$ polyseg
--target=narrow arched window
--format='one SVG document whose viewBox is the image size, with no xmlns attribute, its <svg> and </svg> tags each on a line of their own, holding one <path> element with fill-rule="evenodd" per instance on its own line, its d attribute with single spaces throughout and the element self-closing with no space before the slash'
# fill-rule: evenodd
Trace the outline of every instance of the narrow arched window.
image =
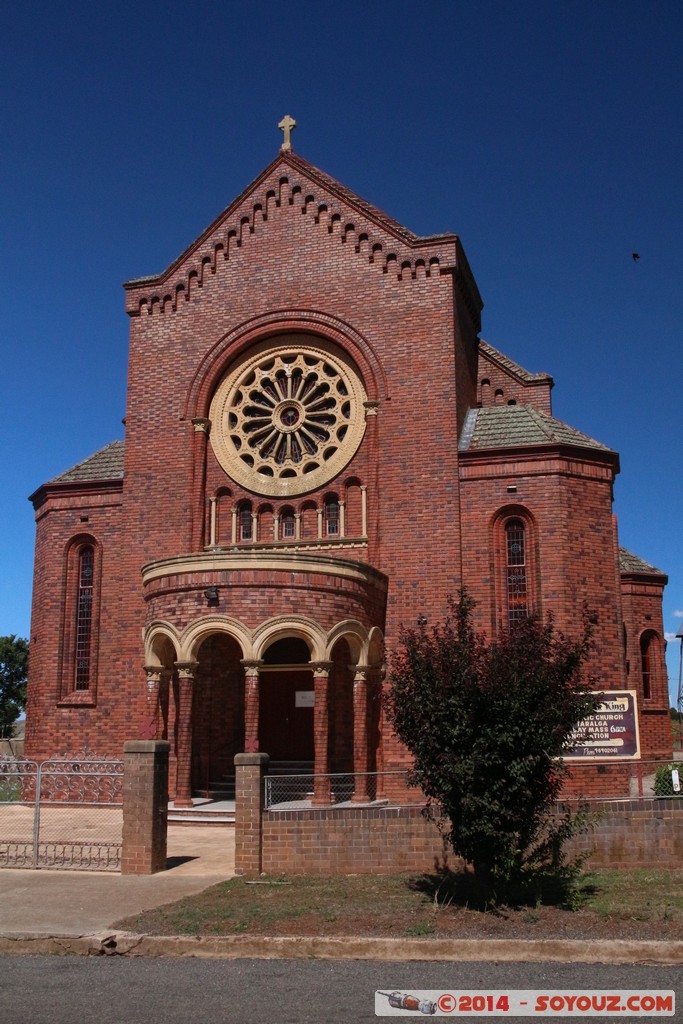
<svg viewBox="0 0 683 1024">
<path fill-rule="evenodd" d="M 324 508 L 324 512 L 325 532 L 327 536 L 338 536 L 340 531 L 339 521 L 339 503 L 337 498 L 335 496 L 325 499 Z"/>
<path fill-rule="evenodd" d="M 281 523 L 281 536 L 283 540 L 287 540 L 294 539 L 296 534 L 295 521 L 295 516 L 293 510 L 289 508 L 286 508 L 282 510 L 280 521 Z"/>
<path fill-rule="evenodd" d="M 76 628 L 74 660 L 75 666 L 75 690 L 89 690 L 91 678 L 91 662 L 94 582 L 94 549 L 89 544 L 80 550 L 78 565 L 78 587 L 76 607 Z"/>
<path fill-rule="evenodd" d="M 646 632 L 641 637 L 640 641 L 641 663 L 641 673 L 643 693 L 643 698 L 647 700 L 651 699 L 652 695 L 655 676 L 656 635 L 651 632 Z"/>
<path fill-rule="evenodd" d="M 252 508 L 250 503 L 246 502 L 240 506 L 238 515 L 239 521 L 239 539 L 243 542 L 252 540 L 253 534 Z"/>
<path fill-rule="evenodd" d="M 528 617 L 529 613 L 526 541 L 526 534 L 525 525 L 522 520 L 514 518 L 508 521 L 505 526 L 506 554 L 506 583 L 508 627 L 511 628 Z"/>
</svg>

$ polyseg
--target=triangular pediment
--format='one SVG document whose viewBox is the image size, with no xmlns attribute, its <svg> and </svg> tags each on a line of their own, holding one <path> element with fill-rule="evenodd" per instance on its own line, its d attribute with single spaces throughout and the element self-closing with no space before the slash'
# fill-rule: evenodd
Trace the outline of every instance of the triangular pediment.
<svg viewBox="0 0 683 1024">
<path fill-rule="evenodd" d="M 457 235 L 445 234 L 422 237 L 415 234 L 324 172 L 289 150 L 280 154 L 209 226 L 162 274 L 126 281 L 127 310 L 132 317 L 143 313 L 172 312 L 215 274 L 218 263 L 235 257 L 255 233 L 267 232 L 275 219 L 275 211 L 284 206 L 297 207 L 316 229 L 324 228 L 351 252 L 365 256 L 368 263 L 379 264 L 384 271 L 402 279 L 448 272 L 456 273 L 474 316 L 478 318 L 482 303 Z"/>
</svg>

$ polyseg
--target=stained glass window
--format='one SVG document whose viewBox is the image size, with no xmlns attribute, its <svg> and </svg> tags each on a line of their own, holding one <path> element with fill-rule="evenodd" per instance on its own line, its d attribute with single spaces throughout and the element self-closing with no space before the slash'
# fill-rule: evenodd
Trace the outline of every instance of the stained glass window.
<svg viewBox="0 0 683 1024">
<path fill-rule="evenodd" d="M 92 618 L 93 608 L 94 562 L 94 551 L 91 545 L 81 548 L 79 557 L 78 586 L 76 620 L 75 666 L 75 690 L 88 690 L 90 685 L 91 665 Z"/>
<path fill-rule="evenodd" d="M 505 529 L 507 557 L 506 574 L 507 605 L 508 615 L 508 627 L 511 628 L 526 618 L 529 612 L 528 599 L 525 525 L 520 519 L 512 519 L 507 522 Z"/>
</svg>

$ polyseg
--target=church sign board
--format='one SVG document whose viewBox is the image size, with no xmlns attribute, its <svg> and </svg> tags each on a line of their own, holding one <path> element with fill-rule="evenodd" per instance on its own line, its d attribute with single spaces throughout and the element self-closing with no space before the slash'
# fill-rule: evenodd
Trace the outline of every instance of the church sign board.
<svg viewBox="0 0 683 1024">
<path fill-rule="evenodd" d="M 572 744 L 564 758 L 569 761 L 604 760 L 627 760 L 638 759 L 640 755 L 636 700 L 636 692 L 631 690 L 605 692 L 603 701 L 594 714 L 585 719 L 575 730 L 570 740 Z"/>
</svg>

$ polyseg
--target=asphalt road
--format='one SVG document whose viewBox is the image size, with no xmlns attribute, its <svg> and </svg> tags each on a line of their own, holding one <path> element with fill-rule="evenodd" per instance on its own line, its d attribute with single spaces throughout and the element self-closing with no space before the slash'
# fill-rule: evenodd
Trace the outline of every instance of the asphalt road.
<svg viewBox="0 0 683 1024">
<path fill-rule="evenodd" d="M 159 958 L 0 956 L 0 1020 L 5 1024 L 227 1024 L 353 1024 L 380 1020 L 374 1012 L 374 990 L 457 989 L 652 989 L 674 989 L 682 1004 L 675 1018 L 659 1018 L 683 1021 L 683 967 L 662 966 L 498 963 L 401 963 L 356 961 L 214 960 Z M 561 1019 L 597 1024 L 614 1018 L 580 1016 Z M 470 1023 L 482 1016 L 450 1018 Z M 504 1016 L 488 1017 L 484 1020 L 500 1022 Z M 652 1018 L 629 1018 L 652 1024 Z M 532 1018 L 508 1018 L 520 1023 Z M 419 1019 L 409 1014 L 404 1019 Z"/>
</svg>

